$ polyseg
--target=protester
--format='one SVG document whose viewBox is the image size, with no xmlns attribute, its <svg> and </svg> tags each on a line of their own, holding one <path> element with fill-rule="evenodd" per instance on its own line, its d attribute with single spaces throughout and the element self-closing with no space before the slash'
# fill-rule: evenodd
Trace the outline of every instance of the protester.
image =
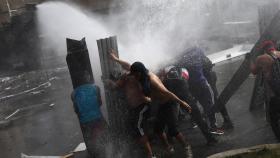
<svg viewBox="0 0 280 158">
<path fill-rule="evenodd" d="M 218 101 L 218 91 L 216 86 L 217 78 L 216 72 L 213 69 L 214 65 L 210 59 L 209 59 L 204 53 L 202 57 L 203 69 L 203 73 L 209 84 L 213 92 L 214 96 L 215 106 L 214 106 L 216 110 L 214 111 L 219 112 L 220 112 L 224 120 L 222 127 L 222 129 L 226 129 L 228 130 L 233 129 L 233 124 L 230 118 L 226 108 L 224 105 L 220 105 Z"/>
<path fill-rule="evenodd" d="M 166 88 L 172 92 L 176 95 L 181 99 L 189 103 L 192 109 L 191 116 L 192 120 L 196 122 L 197 122 L 198 126 L 203 134 L 207 140 L 207 144 L 210 145 L 215 144 L 217 141 L 214 136 L 210 133 L 209 128 L 207 124 L 203 119 L 197 104 L 195 100 L 192 96 L 189 90 L 189 87 L 188 82 L 189 78 L 188 71 L 184 68 L 177 67 L 173 66 L 169 66 L 164 69 L 164 73 L 162 73 L 166 75 L 163 75 L 162 80 Z"/>
<path fill-rule="evenodd" d="M 124 90 L 125 96 L 129 106 L 129 119 L 130 125 L 129 129 L 131 129 L 130 133 L 131 132 L 134 138 L 136 138 L 144 147 L 147 153 L 147 157 L 150 158 L 155 158 L 154 154 L 153 156 L 152 148 L 149 141 L 148 137 L 146 134 L 147 129 L 145 129 L 145 124 L 147 123 L 147 119 L 149 116 L 149 112 L 151 100 L 142 90 L 141 86 L 137 79 L 130 73 L 127 67 L 124 67 L 125 70 L 128 70 L 120 79 L 115 82 L 111 80 L 107 80 L 105 81 L 110 87 L 115 88 L 120 88 Z M 117 62 L 123 66 L 127 65 L 120 60 L 116 60 L 114 56 L 112 56 L 112 59 Z"/>
<path fill-rule="evenodd" d="M 160 79 L 154 74 L 146 69 L 146 67 L 140 62 L 136 62 L 131 65 L 125 61 L 121 60 L 112 52 L 111 55 L 112 59 L 117 62 L 121 64 L 123 68 L 129 71 L 130 71 L 130 75 L 134 76 L 135 78 L 141 86 L 141 89 L 143 93 L 147 96 L 151 97 L 152 100 L 158 102 L 160 106 L 159 105 L 159 109 L 173 106 L 177 105 L 173 103 L 178 103 L 185 108 L 190 111 L 191 111 L 191 107 L 185 102 L 180 99 L 175 95 L 171 92 L 166 89 Z M 168 142 L 167 137 L 164 131 L 161 127 L 162 127 L 163 123 L 166 123 L 165 120 L 161 120 L 162 116 L 160 112 L 157 116 L 158 116 L 160 121 L 155 126 L 160 128 L 156 128 L 156 132 L 158 133 L 165 144 L 167 148 L 168 152 L 172 152 L 173 148 Z M 187 157 L 193 158 L 192 154 L 191 147 L 186 141 L 182 133 L 178 132 L 174 126 L 174 124 L 172 124 L 173 135 L 176 137 L 183 146 L 186 152 Z M 172 119 L 170 115 L 170 118 L 166 118 L 168 119 Z"/>
<path fill-rule="evenodd" d="M 84 139 L 87 149 L 91 157 L 100 158 L 105 158 L 105 149 L 108 137 L 108 127 L 100 109 L 100 107 L 102 104 L 100 92 L 100 88 L 94 84 L 94 81 L 91 81 L 89 72 L 86 71 L 82 74 L 77 76 L 81 76 L 81 80 L 85 81 L 85 83 L 76 88 L 71 94 L 71 98 L 73 102 L 75 111 L 77 113 L 79 120 Z"/>
<path fill-rule="evenodd" d="M 190 89 L 192 94 L 199 102 L 202 106 L 204 110 L 204 112 L 207 116 L 210 126 L 211 130 L 210 128 L 211 133 L 220 135 L 225 133 L 223 131 L 216 126 L 216 122 L 214 104 L 214 95 L 212 89 L 207 80 L 203 72 L 203 57 L 205 56 L 203 52 L 200 48 L 196 47 L 194 47 L 187 50 L 186 53 L 183 58 L 178 61 L 178 66 L 186 68 L 189 71 L 190 75 L 189 84 L 190 82 Z"/>
<path fill-rule="evenodd" d="M 279 142 L 280 140 L 280 131 L 279 122 L 278 124 L 280 117 L 279 118 L 280 110 L 280 52 L 276 50 L 275 45 L 272 41 L 264 41 L 262 44 L 261 49 L 263 49 L 264 53 L 264 54 L 257 57 L 255 61 L 251 65 L 251 72 L 254 74 L 262 73 L 263 74 L 265 79 L 270 87 L 273 93 L 274 93 L 270 100 L 269 114 L 270 116 L 270 122 L 272 129 L 278 140 Z"/>
</svg>

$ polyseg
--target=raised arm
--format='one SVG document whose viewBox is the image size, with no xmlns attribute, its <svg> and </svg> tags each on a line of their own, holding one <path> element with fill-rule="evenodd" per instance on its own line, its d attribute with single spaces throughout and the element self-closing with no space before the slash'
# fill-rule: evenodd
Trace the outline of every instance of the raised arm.
<svg viewBox="0 0 280 158">
<path fill-rule="evenodd" d="M 122 66 L 122 68 L 128 71 L 130 71 L 130 68 L 131 64 L 129 64 L 129 63 L 118 58 L 116 54 L 117 54 L 115 50 L 111 49 L 110 54 L 111 59 L 114 61 L 118 63 Z"/>
<path fill-rule="evenodd" d="M 163 84 L 159 78 L 155 75 L 151 73 L 151 84 L 156 90 L 167 98 L 173 101 L 177 102 L 182 106 L 188 110 L 190 113 L 191 111 L 191 107 L 184 101 L 183 101 L 177 97 L 174 93 L 170 92 Z"/>
</svg>

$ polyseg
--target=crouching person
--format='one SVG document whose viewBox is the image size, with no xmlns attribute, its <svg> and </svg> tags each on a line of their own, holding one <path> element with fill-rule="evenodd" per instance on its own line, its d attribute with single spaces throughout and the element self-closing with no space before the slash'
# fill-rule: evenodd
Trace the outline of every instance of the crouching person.
<svg viewBox="0 0 280 158">
<path fill-rule="evenodd" d="M 108 137 L 108 127 L 100 109 L 100 107 L 102 104 L 100 92 L 100 88 L 94 84 L 94 81 L 91 81 L 89 73 L 87 71 L 82 75 L 86 81 L 85 83 L 75 88 L 71 95 L 71 98 L 73 102 L 75 111 L 77 113 L 84 139 L 87 149 L 91 158 L 105 158 L 105 148 Z"/>
</svg>

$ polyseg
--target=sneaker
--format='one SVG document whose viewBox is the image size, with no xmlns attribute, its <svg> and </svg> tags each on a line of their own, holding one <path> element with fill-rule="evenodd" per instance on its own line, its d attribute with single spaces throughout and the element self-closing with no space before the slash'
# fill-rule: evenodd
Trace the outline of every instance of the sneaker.
<svg viewBox="0 0 280 158">
<path fill-rule="evenodd" d="M 150 157 L 149 155 L 148 158 L 157 158 L 154 154 Z"/>
<path fill-rule="evenodd" d="M 217 128 L 212 128 L 211 130 L 210 128 L 210 133 L 217 135 L 223 135 L 224 133 L 225 132 L 221 129 Z"/>
<path fill-rule="evenodd" d="M 198 127 L 198 125 L 196 123 L 192 122 L 192 128 L 194 129 Z"/>
<path fill-rule="evenodd" d="M 169 154 L 171 154 L 175 153 L 175 150 L 171 145 L 167 150 Z"/>
<path fill-rule="evenodd" d="M 193 158 L 193 155 L 192 150 L 190 145 L 189 145 L 185 147 L 186 158 Z"/>
</svg>

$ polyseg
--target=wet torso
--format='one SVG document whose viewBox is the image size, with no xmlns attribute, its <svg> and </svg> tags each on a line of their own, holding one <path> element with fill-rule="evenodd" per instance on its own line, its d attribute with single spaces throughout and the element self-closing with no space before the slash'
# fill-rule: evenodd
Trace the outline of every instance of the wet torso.
<svg viewBox="0 0 280 158">
<path fill-rule="evenodd" d="M 135 76 L 127 75 L 126 75 L 124 79 L 125 81 L 123 82 L 125 82 L 123 87 L 127 101 L 129 105 L 131 108 L 135 108 L 144 103 L 146 103 L 150 102 L 150 100 L 149 98 L 145 96 L 143 92 L 140 83 L 133 77 Z"/>
<path fill-rule="evenodd" d="M 278 52 L 274 52 L 273 57 L 270 55 L 266 54 L 262 55 L 263 56 L 258 57 L 257 61 L 257 65 L 260 69 L 260 70 L 264 75 L 264 76 L 271 88 L 274 92 L 274 93 L 278 95 L 280 94 L 279 85 L 275 85 L 280 83 L 277 82 L 278 81 L 279 81 L 280 76 L 273 76 L 277 74 L 272 74 L 273 72 L 272 73 L 273 66 L 276 60 L 272 58 L 274 57 L 279 59 L 275 59 L 277 60 L 280 60 L 280 53 Z M 275 77 L 277 78 L 275 81 Z M 274 73 L 276 73 L 275 71 Z M 276 81 L 276 84 L 275 82 Z"/>
<path fill-rule="evenodd" d="M 266 80 L 268 80 L 268 82 L 271 78 L 271 73 L 272 67 L 274 63 L 275 62 L 273 58 L 267 54 L 265 54 L 263 55 L 258 57 L 257 62 L 257 66 L 260 67 L 261 71 L 264 75 Z M 280 54 L 278 51 L 275 53 L 276 57 L 280 58 Z"/>
</svg>

